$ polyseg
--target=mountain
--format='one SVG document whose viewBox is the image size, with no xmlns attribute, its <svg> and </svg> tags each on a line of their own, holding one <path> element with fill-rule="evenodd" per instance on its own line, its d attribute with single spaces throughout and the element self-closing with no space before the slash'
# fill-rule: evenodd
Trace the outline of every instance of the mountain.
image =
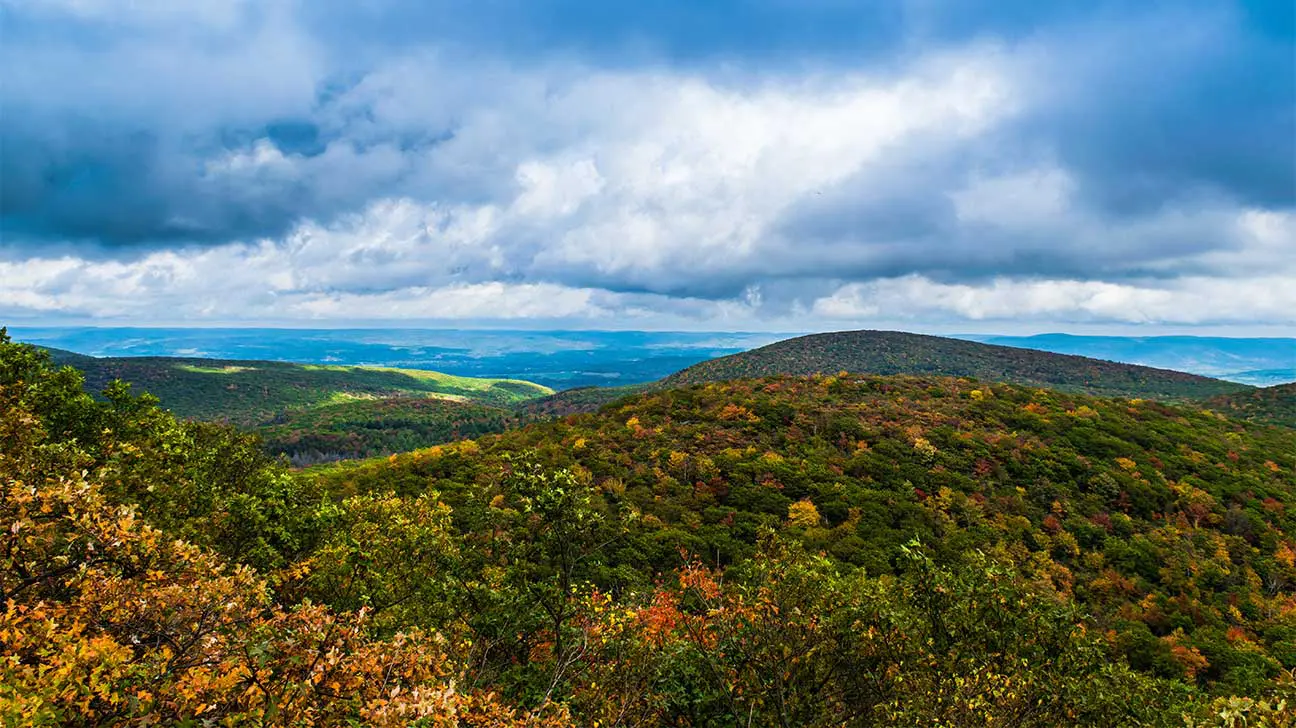
<svg viewBox="0 0 1296 728">
<path fill-rule="evenodd" d="M 1090 336 L 1063 334 L 1041 334 L 1030 336 L 975 336 L 959 337 L 984 343 L 1033 349 L 1095 358 L 1194 373 L 1259 386 L 1296 381 L 1296 338 L 1255 338 L 1180 336 L 1129 337 L 1125 336 Z"/>
<path fill-rule="evenodd" d="M 54 370 L 40 351 L 10 343 L 0 329 L 0 528 L 7 540 L 0 582 L 0 713 L 25 726 L 207 722 L 229 724 L 567 726 L 1114 725 L 1177 726 L 1289 725 L 1296 653 L 1296 430 L 1230 420 L 1199 408 L 944 377 L 837 375 L 735 380 L 638 393 L 601 410 L 404 454 L 292 472 L 262 452 L 259 441 L 225 425 L 180 419 L 118 389 L 96 401 L 74 369 Z"/>
<path fill-rule="evenodd" d="M 854 373 L 958 376 L 1106 396 L 1138 397 L 1168 400 L 1188 400 L 1235 392 L 1246 386 L 1187 373 L 941 337 L 886 331 L 851 331 L 804 336 L 694 365 L 662 380 L 663 387 L 779 374 L 802 375 L 846 371 Z"/>
<path fill-rule="evenodd" d="M 1296 576 L 1296 431 L 1246 425 L 1191 407 L 1093 397 L 1031 387 L 931 377 L 833 375 L 736 380 L 640 393 L 600 411 L 441 447 L 371 461 L 340 463 L 312 471 L 325 491 L 343 496 L 392 490 L 412 497 L 434 486 L 464 530 L 476 529 L 490 513 L 493 476 L 535 456 L 545 469 L 568 469 L 591 488 L 601 513 L 629 512 L 628 532 L 600 554 L 606 586 L 630 590 L 636 578 L 672 570 L 683 552 L 698 554 L 709 564 L 741 564 L 760 557 L 762 530 L 773 529 L 844 567 L 881 575 L 893 573 L 900 547 L 914 538 L 948 561 L 971 551 L 1004 554 L 1087 612 L 1118 654 L 1146 673 L 1243 691 L 1296 666 L 1296 631 L 1290 630 L 1292 583 Z"/>
<path fill-rule="evenodd" d="M 1206 400 L 1205 405 L 1209 408 L 1223 413 L 1231 417 L 1292 427 L 1296 427 L 1296 383 L 1289 383 L 1258 389 L 1222 395 Z"/>
<path fill-rule="evenodd" d="M 270 453 L 287 455 L 295 465 L 388 454 L 486 434 L 527 422 L 591 411 L 630 395 L 690 382 L 751 374 L 829 372 L 852 370 L 909 374 L 946 374 L 972 376 L 988 381 L 1012 381 L 1068 391 L 1172 399 L 1237 391 L 1237 385 L 1179 373 L 951 339 L 890 332 L 847 332 L 802 337 L 696 365 L 657 382 L 619 387 L 583 387 L 555 393 L 540 386 L 521 381 L 458 377 L 419 370 L 157 357 L 92 357 L 51 349 L 56 361 L 78 366 L 95 392 L 115 377 L 132 382 L 137 390 L 153 393 L 180 416 L 232 422 L 262 436 Z"/>
<path fill-rule="evenodd" d="M 1251 391 L 1246 385 L 1179 372 L 1050 353 L 1015 347 L 979 344 L 967 340 L 895 332 L 863 331 L 811 335 L 784 340 L 764 347 L 702 362 L 655 382 L 619 387 L 582 387 L 523 402 L 516 407 L 527 416 L 563 416 L 594 411 L 627 395 L 684 384 L 752 376 L 823 373 L 843 371 L 889 374 L 934 374 L 1029 384 L 1060 390 L 1111 396 L 1144 397 L 1174 401 L 1186 401 Z"/>
<path fill-rule="evenodd" d="M 103 357 L 181 357 L 376 366 L 406 369 L 427 369 L 464 377 L 502 377 L 520 379 L 559 389 L 589 386 L 613 386 L 657 380 L 682 368 L 713 357 L 739 352 L 784 338 L 791 334 L 727 332 L 685 332 L 405 329 L 164 328 L 106 327 L 9 327 L 12 337 L 32 344 Z"/>
<path fill-rule="evenodd" d="M 159 398 L 162 405 L 180 417 L 226 422 L 242 425 L 259 425 L 288 411 L 359 400 L 404 397 L 451 399 L 504 408 L 528 399 L 553 394 L 549 388 L 522 380 L 458 377 L 431 371 L 360 366 L 314 365 L 279 362 L 159 357 L 91 357 L 59 350 L 50 350 L 55 362 L 74 366 L 84 373 L 87 388 L 96 393 L 115 378 L 131 383 L 136 392 L 145 391 Z"/>
<path fill-rule="evenodd" d="M 248 429 L 261 437 L 268 453 L 287 456 L 293 465 L 302 466 L 344 459 L 365 458 L 412 450 L 442 443 L 474 438 L 488 433 L 499 432 L 523 422 L 523 418 L 512 410 L 468 401 L 422 396 L 404 396 L 373 399 L 357 399 L 286 411 L 268 421 Z"/>
<path fill-rule="evenodd" d="M 1264 387 L 1289 383 L 1296 383 L 1296 366 L 1287 368 L 1278 368 L 1240 371 L 1221 374 L 1220 378 L 1247 384 L 1257 387 Z"/>
<path fill-rule="evenodd" d="M 655 389 L 655 382 L 615 387 L 583 387 L 560 391 L 547 396 L 525 401 L 514 406 L 514 410 L 519 414 L 531 419 L 542 419 L 596 411 L 605 405 L 625 397 Z"/>
</svg>

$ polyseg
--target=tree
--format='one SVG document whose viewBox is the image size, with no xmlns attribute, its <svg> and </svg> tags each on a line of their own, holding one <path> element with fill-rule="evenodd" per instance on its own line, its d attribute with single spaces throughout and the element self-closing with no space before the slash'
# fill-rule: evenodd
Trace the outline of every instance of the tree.
<svg viewBox="0 0 1296 728">
<path fill-rule="evenodd" d="M 599 502 L 589 483 L 570 470 L 545 468 L 533 454 L 506 459 L 506 470 L 497 483 L 480 496 L 491 504 L 482 529 L 460 570 L 462 609 L 483 663 L 496 665 L 501 671 L 523 673 L 509 680 L 532 685 L 516 693 L 524 703 L 542 704 L 554 698 L 584 655 L 585 647 L 573 622 L 578 591 L 597 576 L 608 547 L 623 533 L 616 515 Z M 538 670 L 544 677 L 525 676 Z"/>
<path fill-rule="evenodd" d="M 762 543 L 761 556 L 722 574 L 694 562 L 678 573 L 675 585 L 660 590 L 627 620 L 618 609 L 605 609 L 596 662 L 574 705 L 593 712 L 580 716 L 610 725 L 649 724 L 682 725 L 862 726 L 885 725 L 1174 725 L 1187 688 L 1142 677 L 1111 656 L 1109 647 L 1063 599 L 999 561 L 974 554 L 958 567 L 938 566 L 920 545 L 912 544 L 899 554 L 904 567 L 900 577 L 871 578 L 859 572 L 842 573 L 828 558 L 807 554 L 791 543 L 771 535 Z M 595 688 L 617 696 L 612 702 L 591 699 Z"/>
<path fill-rule="evenodd" d="M 803 499 L 788 506 L 788 520 L 793 527 L 808 528 L 819 526 L 821 519 L 819 512 L 813 502 L 808 499 Z"/>
</svg>

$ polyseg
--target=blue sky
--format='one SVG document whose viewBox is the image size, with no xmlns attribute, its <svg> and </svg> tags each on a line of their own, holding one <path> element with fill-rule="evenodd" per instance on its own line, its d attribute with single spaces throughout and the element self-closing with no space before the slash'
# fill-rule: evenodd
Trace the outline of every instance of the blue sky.
<svg viewBox="0 0 1296 728">
<path fill-rule="evenodd" d="M 774 330 L 885 326 L 919 330 L 1290 331 L 1296 328 L 1296 23 L 1292 2 L 1118 2 L 749 0 L 631 3 L 525 0 L 342 2 L 338 0 L 0 0 L 0 319 L 14 323 L 487 325 Z"/>
</svg>

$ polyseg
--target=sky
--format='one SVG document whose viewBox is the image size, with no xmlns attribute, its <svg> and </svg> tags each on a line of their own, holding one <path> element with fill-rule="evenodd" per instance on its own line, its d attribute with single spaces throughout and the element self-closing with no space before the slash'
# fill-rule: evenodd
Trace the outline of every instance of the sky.
<svg viewBox="0 0 1296 728">
<path fill-rule="evenodd" d="M 922 331 L 1296 333 L 1296 3 L 1276 1 L 802 0 L 473 0 L 186 0 L 0 0 L 0 323 L 343 326 L 359 324 L 790 331 L 886 327 Z"/>
</svg>

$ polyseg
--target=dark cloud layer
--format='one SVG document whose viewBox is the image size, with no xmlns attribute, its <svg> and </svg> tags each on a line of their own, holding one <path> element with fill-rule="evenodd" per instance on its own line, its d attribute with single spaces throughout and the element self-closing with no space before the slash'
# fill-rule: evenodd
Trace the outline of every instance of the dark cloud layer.
<svg viewBox="0 0 1296 728">
<path fill-rule="evenodd" d="M 1247 204 L 1287 207 L 1296 204 L 1296 50 L 1288 19 L 1221 6 L 1196 14 L 1176 10 L 1135 17 L 1115 28 L 1088 28 L 1059 53 L 1048 75 L 1061 81 L 1057 99 L 1032 119 L 1034 137 L 1054 141 L 1063 162 L 1089 179 L 1085 191 L 1092 200 L 1115 213 L 1147 210 L 1183 195 L 1219 192 Z M 1286 36 L 1258 21 L 1287 23 Z"/>
<path fill-rule="evenodd" d="M 912 276 L 947 285 L 1003 278 L 1127 282 L 1251 274 L 1280 257 L 1290 219 L 1249 215 L 1296 211 L 1296 10 L 1290 1 L 1039 2 L 1035 0 L 908 0 L 901 2 L 742 0 L 617 3 L 570 0 L 415 1 L 196 0 L 192 3 L 0 0 L 0 64 L 8 70 L 0 92 L 0 252 L 17 261 L 55 250 L 97 260 L 134 260 L 158 250 L 212 250 L 224 244 L 270 240 L 295 261 L 335 253 L 337 270 L 298 271 L 290 289 L 373 294 L 415 287 L 543 284 L 606 291 L 662 308 L 672 297 L 790 309 L 836 286 Z M 858 166 L 806 188 L 797 155 L 775 155 L 758 139 L 735 156 L 702 148 L 706 117 L 648 123 L 667 101 L 677 114 L 726 113 L 735 135 L 796 136 L 778 124 L 799 114 L 841 137 L 854 133 L 829 112 L 842 96 L 898 96 L 924 84 L 951 99 L 946 120 L 917 122 L 884 138 L 876 152 L 850 151 Z M 993 76 L 1010 89 L 987 101 L 959 74 Z M 775 220 L 756 234 L 750 221 L 771 210 Z"/>
<path fill-rule="evenodd" d="M 77 240 L 107 246 L 146 244 L 221 243 L 240 238 L 281 235 L 300 219 L 317 211 L 301 186 L 289 181 L 236 184 L 205 175 L 201 148 L 186 147 L 173 138 L 160 138 L 157 130 L 109 129 L 85 120 L 65 125 L 53 139 L 49 128 L 4 131 L 3 151 L 5 171 L 0 206 L 6 235 L 19 240 Z M 209 154 L 223 153 L 228 149 L 209 138 L 203 145 Z"/>
<path fill-rule="evenodd" d="M 315 118 L 328 110 L 328 90 L 344 71 L 363 75 L 365 68 L 349 68 L 347 48 L 449 42 L 506 53 L 574 54 L 623 63 L 637 48 L 658 62 L 694 62 L 711 57 L 792 71 L 820 56 L 840 63 L 885 64 L 907 44 L 927 46 L 980 36 L 1041 41 L 1046 71 L 1038 80 L 1052 98 L 1020 127 L 1005 130 L 1006 143 L 1048 145 L 1084 177 L 1086 194 L 1113 214 L 1145 210 L 1187 191 L 1212 190 L 1255 205 L 1290 206 L 1296 193 L 1296 68 L 1293 56 L 1290 3 L 1277 2 L 1225 8 L 1213 3 L 1110 4 L 1013 2 L 811 3 L 730 1 L 717 3 L 494 2 L 474 4 L 470 13 L 460 4 L 389 2 L 374 6 L 349 3 L 312 3 L 300 6 L 300 23 L 314 33 L 330 60 L 316 80 L 318 99 L 301 119 L 263 118 L 258 125 L 229 126 L 221 109 L 211 109 L 210 118 L 175 122 L 165 108 L 152 115 L 96 107 L 43 109 L 42 86 L 5 92 L 1 125 L 4 173 L 0 208 L 7 239 L 76 238 L 108 245 L 189 241 L 212 242 L 282 234 L 300 219 L 356 209 L 384 190 L 358 189 L 323 195 L 311 180 L 265 178 L 235 182 L 206 175 L 204 166 L 219 154 L 246 150 L 258 139 L 268 139 L 287 155 L 322 154 L 327 142 Z M 4 9 L 10 48 L 5 65 L 24 63 L 23 50 L 36 43 L 54 43 L 75 54 L 114 54 L 126 42 L 148 44 L 172 27 L 140 29 L 103 20 L 49 19 L 43 24 L 16 6 Z M 265 24 L 264 12 L 249 4 L 247 13 L 206 41 L 238 50 L 239 37 Z M 366 125 L 362 111 L 331 132 L 341 139 Z M 382 58 L 358 52 L 358 60 L 381 64 Z M 141 78 L 136 93 L 148 96 L 149 79 Z M 69 80 L 37 74 L 52 85 Z M 275 75 L 279 69 L 266 66 L 253 72 Z M 406 149 L 417 140 L 397 140 Z"/>
</svg>

